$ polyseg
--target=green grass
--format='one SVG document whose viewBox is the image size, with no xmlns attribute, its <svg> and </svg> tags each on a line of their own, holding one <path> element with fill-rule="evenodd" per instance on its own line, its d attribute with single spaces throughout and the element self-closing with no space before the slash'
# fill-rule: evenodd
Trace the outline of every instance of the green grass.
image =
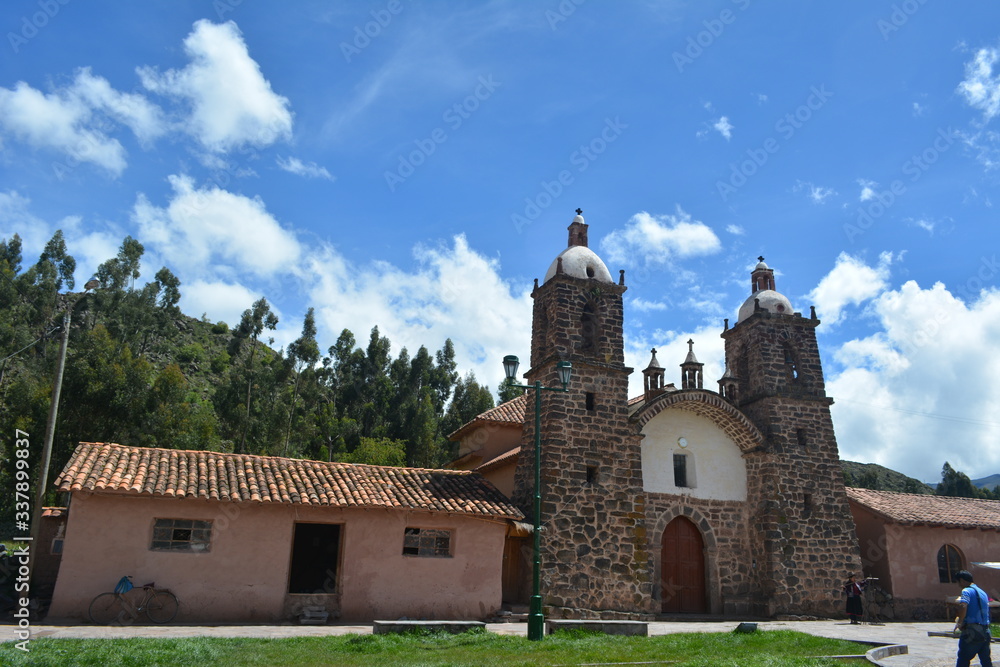
<svg viewBox="0 0 1000 667">
<path fill-rule="evenodd" d="M 678 666 L 749 667 L 810 666 L 868 664 L 864 661 L 822 660 L 811 656 L 863 653 L 868 647 L 841 640 L 826 639 L 782 629 L 751 634 L 713 633 L 676 634 L 651 637 L 614 637 L 584 633 L 561 633 L 536 643 L 523 638 L 476 631 L 462 635 L 354 635 L 276 639 L 212 638 L 162 639 L 39 639 L 31 641 L 28 655 L 14 648 L 13 643 L 0 644 L 0 664 L 16 665 L 130 667 L 185 665 L 265 666 L 360 665 L 382 666 L 413 665 L 473 665 L 478 667 L 520 665 L 570 665 L 651 661 Z"/>
</svg>

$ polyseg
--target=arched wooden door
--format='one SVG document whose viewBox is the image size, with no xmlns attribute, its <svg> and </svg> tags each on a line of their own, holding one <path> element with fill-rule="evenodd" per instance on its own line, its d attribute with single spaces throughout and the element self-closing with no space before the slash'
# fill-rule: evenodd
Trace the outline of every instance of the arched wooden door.
<svg viewBox="0 0 1000 667">
<path fill-rule="evenodd" d="M 677 517 L 668 524 L 663 533 L 661 555 L 661 596 L 663 613 L 707 613 L 703 541 L 700 532 L 692 522 L 684 517 Z"/>
</svg>

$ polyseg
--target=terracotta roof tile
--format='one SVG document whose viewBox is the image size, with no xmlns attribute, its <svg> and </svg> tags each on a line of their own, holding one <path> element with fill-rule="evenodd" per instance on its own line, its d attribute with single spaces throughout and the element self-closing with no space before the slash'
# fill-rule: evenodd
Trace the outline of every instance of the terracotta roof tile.
<svg viewBox="0 0 1000 667">
<path fill-rule="evenodd" d="M 478 465 L 474 470 L 481 473 L 500 467 L 508 463 L 516 462 L 519 454 L 521 450 L 521 446 L 517 446 L 500 455 Z"/>
<path fill-rule="evenodd" d="M 908 525 L 929 525 L 959 528 L 975 528 L 1000 530 L 1000 501 L 878 491 L 859 488 L 847 488 L 848 498 L 893 523 Z"/>
<path fill-rule="evenodd" d="M 80 443 L 55 482 L 60 491 L 105 491 L 137 496 L 190 497 L 236 502 L 255 502 L 358 508 L 393 507 L 515 519 L 523 519 L 523 514 L 491 484 L 478 474 L 468 471 L 389 467 L 212 452 L 130 447 L 108 443 Z"/>
<path fill-rule="evenodd" d="M 524 424 L 527 400 L 527 394 L 525 393 L 480 414 L 449 435 L 448 439 L 454 441 L 460 440 L 467 432 L 479 426 L 490 424 L 520 425 Z"/>
</svg>

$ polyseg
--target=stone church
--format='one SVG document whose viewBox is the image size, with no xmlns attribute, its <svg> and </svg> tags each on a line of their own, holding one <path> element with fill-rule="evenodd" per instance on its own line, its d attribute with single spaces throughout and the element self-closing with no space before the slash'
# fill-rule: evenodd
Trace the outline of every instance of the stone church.
<svg viewBox="0 0 1000 667">
<path fill-rule="evenodd" d="M 627 382 L 633 370 L 624 364 L 623 319 L 624 270 L 615 280 L 600 257 L 588 247 L 588 226 L 580 214 L 569 225 L 569 242 L 534 289 L 530 366 L 523 378 L 558 387 L 556 362 L 570 361 L 574 371 L 569 393 L 543 392 L 540 420 L 542 436 L 542 596 L 549 616 L 623 618 L 665 613 L 774 616 L 782 614 L 835 615 L 843 610 L 841 587 L 849 573 L 862 571 L 855 529 L 844 486 L 816 335 L 819 322 L 814 309 L 805 317 L 776 289 L 773 270 L 761 258 L 751 274 L 751 292 L 732 327 L 727 319 L 722 332 L 727 367 L 716 392 L 706 387 L 692 344 L 681 366 L 681 387 L 668 382 L 654 350 L 644 376 L 644 395 L 629 399 Z M 477 470 L 509 496 L 531 519 L 534 476 L 534 398 L 520 397 L 483 414 L 451 435 L 460 442 L 459 457 L 450 467 Z M 523 531 L 509 531 L 503 564 L 504 598 L 512 601 L 525 600 L 532 544 Z"/>
</svg>

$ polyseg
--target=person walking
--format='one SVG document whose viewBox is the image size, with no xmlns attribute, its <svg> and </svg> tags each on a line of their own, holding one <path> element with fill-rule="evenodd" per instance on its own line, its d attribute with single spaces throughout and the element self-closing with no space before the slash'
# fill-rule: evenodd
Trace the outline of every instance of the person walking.
<svg viewBox="0 0 1000 667">
<path fill-rule="evenodd" d="M 968 667 L 973 656 L 978 655 L 982 667 L 992 667 L 990 647 L 991 640 L 990 626 L 989 600 L 986 593 L 973 583 L 973 576 L 967 570 L 961 570 L 956 575 L 956 580 L 964 586 L 959 601 L 959 615 L 953 632 L 960 632 L 956 667 Z"/>
</svg>

